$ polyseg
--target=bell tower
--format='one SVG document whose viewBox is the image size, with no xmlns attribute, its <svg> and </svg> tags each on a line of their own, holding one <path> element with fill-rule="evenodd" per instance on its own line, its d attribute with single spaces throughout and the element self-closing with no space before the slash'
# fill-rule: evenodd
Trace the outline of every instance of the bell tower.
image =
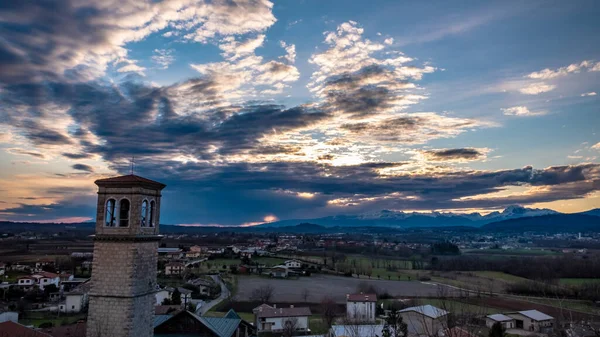
<svg viewBox="0 0 600 337">
<path fill-rule="evenodd" d="M 161 192 L 167 185 L 131 174 L 94 181 L 98 188 L 98 197 L 94 243 L 93 264 L 87 326 L 87 337 L 152 337 L 155 299 L 158 246 L 160 240 L 159 231 Z"/>
</svg>

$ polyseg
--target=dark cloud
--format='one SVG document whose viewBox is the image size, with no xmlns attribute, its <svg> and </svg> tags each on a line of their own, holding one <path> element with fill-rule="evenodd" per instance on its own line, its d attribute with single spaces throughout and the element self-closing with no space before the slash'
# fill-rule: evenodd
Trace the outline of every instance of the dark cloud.
<svg viewBox="0 0 600 337">
<path fill-rule="evenodd" d="M 8 150 L 9 153 L 20 155 L 26 155 L 38 158 L 43 159 L 45 158 L 44 154 L 41 153 L 36 151 L 31 151 L 17 148 L 13 148 Z"/>
<path fill-rule="evenodd" d="M 89 172 L 94 172 L 94 168 L 91 166 L 84 164 L 76 164 L 72 165 L 72 168 L 76 170 L 84 171 Z"/>
<path fill-rule="evenodd" d="M 473 148 L 457 148 L 455 149 L 449 149 L 433 150 L 423 151 L 423 153 L 427 159 L 434 161 L 461 160 L 475 160 L 479 159 L 486 154 L 477 149 Z"/>
<path fill-rule="evenodd" d="M 63 156 L 68 158 L 71 159 L 84 159 L 91 158 L 91 155 L 86 153 L 62 153 Z"/>
</svg>

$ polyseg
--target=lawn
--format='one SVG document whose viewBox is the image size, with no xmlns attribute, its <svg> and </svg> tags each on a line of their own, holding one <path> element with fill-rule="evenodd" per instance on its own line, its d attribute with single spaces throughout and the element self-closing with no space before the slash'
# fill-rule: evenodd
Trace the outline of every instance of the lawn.
<svg viewBox="0 0 600 337">
<path fill-rule="evenodd" d="M 580 286 L 585 284 L 596 283 L 600 283 L 600 279 L 598 278 L 562 278 L 558 280 L 561 285 L 578 286 Z"/>
<path fill-rule="evenodd" d="M 45 312 L 27 312 L 25 318 L 20 318 L 19 323 L 26 325 L 32 325 L 36 327 L 43 323 L 50 322 L 55 326 L 67 325 L 75 323 L 80 320 L 85 319 L 86 315 L 85 313 L 77 314 L 61 314 Z"/>
<path fill-rule="evenodd" d="M 509 283 L 513 283 L 527 281 L 528 279 L 516 276 L 501 272 L 489 271 L 476 271 L 471 273 L 481 277 L 504 281 Z"/>
</svg>

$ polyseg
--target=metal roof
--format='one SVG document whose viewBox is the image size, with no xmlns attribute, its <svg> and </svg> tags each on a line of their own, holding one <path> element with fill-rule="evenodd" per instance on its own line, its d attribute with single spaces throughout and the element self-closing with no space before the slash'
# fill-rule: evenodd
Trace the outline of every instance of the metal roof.
<svg viewBox="0 0 600 337">
<path fill-rule="evenodd" d="M 501 322 L 513 320 L 514 319 L 510 317 L 503 314 L 492 314 L 487 316 L 487 318 L 489 318 L 497 322 Z"/>
<path fill-rule="evenodd" d="M 153 326 L 155 328 L 162 324 L 172 317 L 173 317 L 173 315 L 169 315 L 165 314 L 166 315 L 154 315 Z"/>
<path fill-rule="evenodd" d="M 531 319 L 538 321 L 550 320 L 554 319 L 554 318 L 546 314 L 536 310 L 528 310 L 524 311 L 519 311 L 518 313 Z"/>
<path fill-rule="evenodd" d="M 448 312 L 444 310 L 431 305 L 422 305 L 424 306 L 420 306 L 410 307 L 399 311 L 400 313 L 405 312 L 409 312 L 413 311 L 432 318 L 438 318 L 444 316 L 448 314 Z"/>
</svg>

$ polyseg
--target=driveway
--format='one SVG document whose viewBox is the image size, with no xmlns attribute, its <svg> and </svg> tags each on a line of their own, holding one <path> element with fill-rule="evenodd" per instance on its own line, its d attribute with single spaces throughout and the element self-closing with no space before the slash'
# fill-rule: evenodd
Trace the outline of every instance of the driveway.
<svg viewBox="0 0 600 337">
<path fill-rule="evenodd" d="M 226 285 L 222 280 L 219 275 L 211 275 L 211 277 L 215 282 L 219 284 L 221 289 L 221 293 L 219 297 L 210 301 L 205 303 L 200 309 L 196 311 L 196 313 L 202 315 L 208 311 L 213 307 L 222 301 L 228 298 L 230 293 L 230 292 Z"/>
</svg>

